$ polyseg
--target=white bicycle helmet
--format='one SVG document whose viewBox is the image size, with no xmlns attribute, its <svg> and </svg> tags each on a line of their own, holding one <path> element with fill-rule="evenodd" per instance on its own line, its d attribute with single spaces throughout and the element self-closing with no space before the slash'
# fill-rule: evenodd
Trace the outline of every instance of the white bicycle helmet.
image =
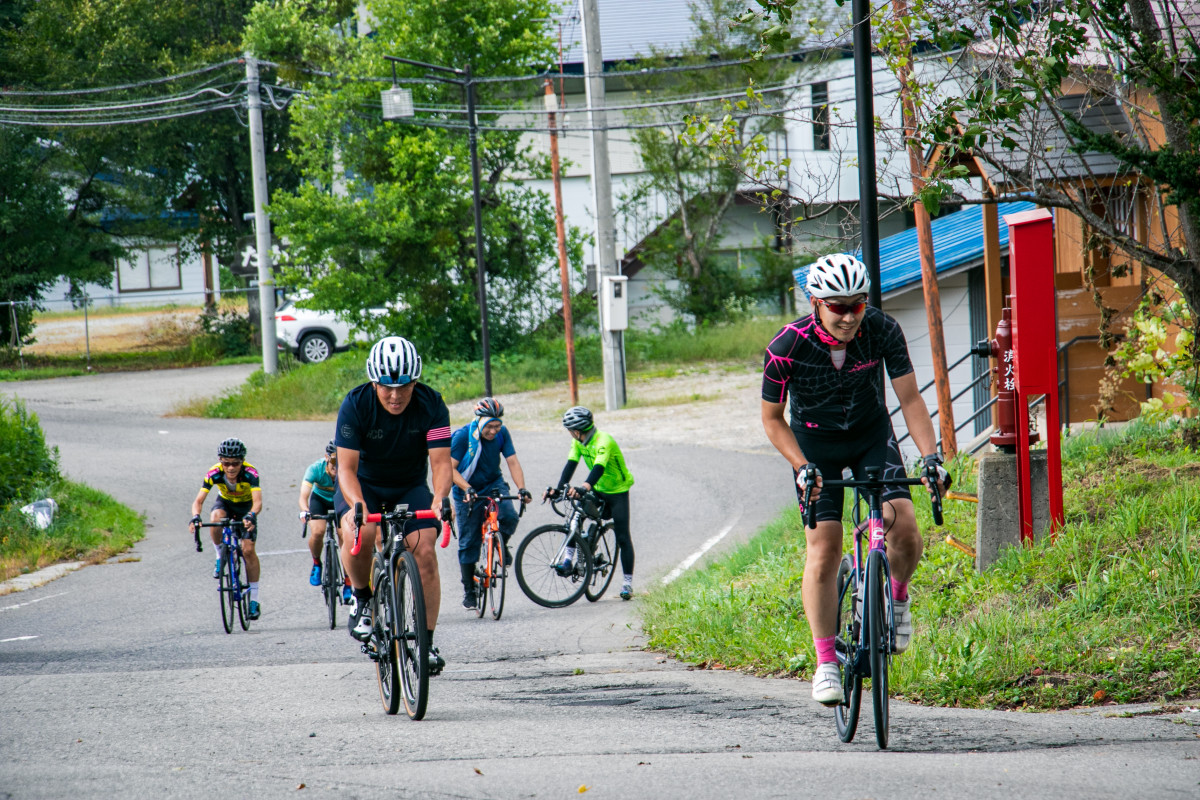
<svg viewBox="0 0 1200 800">
<path fill-rule="evenodd" d="M 870 282 L 866 267 L 859 259 L 849 254 L 839 253 L 823 256 L 811 265 L 807 275 L 806 288 L 810 296 L 821 299 L 832 297 L 851 297 L 869 292 Z"/>
<path fill-rule="evenodd" d="M 370 381 L 386 385 L 401 385 L 413 382 L 420 378 L 422 367 L 422 361 L 414 345 L 405 338 L 397 336 L 388 336 L 377 342 L 372 348 L 367 358 L 366 365 L 367 376 Z"/>
</svg>

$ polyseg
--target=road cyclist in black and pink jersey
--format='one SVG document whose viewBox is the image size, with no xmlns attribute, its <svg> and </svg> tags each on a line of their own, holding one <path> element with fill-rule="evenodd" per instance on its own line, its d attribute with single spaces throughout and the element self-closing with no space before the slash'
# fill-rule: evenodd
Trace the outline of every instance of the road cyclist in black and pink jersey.
<svg viewBox="0 0 1200 800">
<path fill-rule="evenodd" d="M 340 517 L 343 563 L 347 566 L 355 597 L 349 624 L 352 637 L 365 642 L 370 638 L 373 627 L 370 578 L 373 544 L 380 547 L 378 524 L 363 524 L 361 540 L 369 545 L 352 552 L 357 539 L 353 509 L 360 502 L 368 514 L 389 513 L 399 504 L 407 505 L 409 513 L 442 506 L 452 487 L 451 434 L 448 408 L 439 393 L 419 381 L 423 364 L 414 344 L 401 337 L 388 335 L 373 346 L 366 360 L 367 382 L 351 390 L 340 405 L 333 444 L 337 446 L 338 486 L 333 504 Z M 415 555 L 423 589 L 429 638 L 429 673 L 437 675 L 446 664 L 432 644 L 440 607 L 441 589 L 435 547 L 438 525 L 437 519 L 411 519 L 405 525 L 405 545 Z M 432 472 L 432 493 L 427 483 L 428 472 Z"/>
<path fill-rule="evenodd" d="M 943 492 L 950 482 L 936 451 L 936 439 L 928 408 L 921 397 L 903 332 L 894 318 L 866 304 L 870 282 L 865 265 L 851 254 L 835 254 L 819 258 L 810 268 L 805 282 L 812 313 L 784 326 L 766 348 L 762 388 L 762 421 L 767 437 L 792 466 L 802 512 L 804 490 L 814 486 L 815 528 L 806 528 L 807 554 L 802 586 L 803 605 L 813 636 L 818 662 L 813 678 L 813 699 L 825 705 L 837 705 L 844 696 L 834 647 L 837 607 L 836 577 L 842 557 L 842 488 L 821 492 L 822 477 L 839 478 L 847 467 L 861 480 L 867 467 L 881 467 L 883 480 L 907 477 L 886 405 L 882 375 L 885 367 L 909 432 L 927 467 L 936 469 Z M 886 543 L 891 565 L 897 654 L 906 650 L 913 632 L 908 584 L 922 554 L 923 545 L 908 487 L 894 484 L 883 492 Z M 790 420 L 785 418 L 785 405 L 790 404 Z"/>
</svg>

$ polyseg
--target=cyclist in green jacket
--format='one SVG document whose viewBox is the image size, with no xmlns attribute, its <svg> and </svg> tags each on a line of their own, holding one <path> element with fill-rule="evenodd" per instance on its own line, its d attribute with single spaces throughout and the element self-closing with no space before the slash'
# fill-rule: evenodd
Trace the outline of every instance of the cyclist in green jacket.
<svg viewBox="0 0 1200 800">
<path fill-rule="evenodd" d="M 623 573 L 623 581 L 620 597 L 624 600 L 631 599 L 634 562 L 634 552 L 630 532 L 629 490 L 635 481 L 626 465 L 619 446 L 612 436 L 597 429 L 591 411 L 583 406 L 574 406 L 564 413 L 563 424 L 574 440 L 556 490 L 546 490 L 543 500 L 564 495 L 575 499 L 581 492 L 592 491 L 604 502 L 603 518 L 613 520 L 613 528 L 619 548 Z M 581 457 L 590 471 L 581 488 L 568 487 Z"/>
</svg>

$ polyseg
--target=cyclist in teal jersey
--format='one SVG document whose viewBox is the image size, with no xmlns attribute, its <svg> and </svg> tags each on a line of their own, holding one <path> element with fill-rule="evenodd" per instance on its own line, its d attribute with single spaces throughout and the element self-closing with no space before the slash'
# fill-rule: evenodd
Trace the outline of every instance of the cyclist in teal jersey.
<svg viewBox="0 0 1200 800">
<path fill-rule="evenodd" d="M 337 471 L 336 445 L 331 440 L 325 447 L 325 457 L 314 462 L 307 469 L 301 485 L 299 496 L 300 517 L 304 520 L 306 512 L 314 517 L 308 521 L 309 547 L 313 560 L 309 578 L 310 584 L 315 587 L 321 587 L 322 567 L 321 562 L 323 543 L 327 525 L 325 519 L 316 519 L 316 515 L 325 515 L 333 510 Z M 343 601 L 350 603 L 350 590 L 348 581 L 343 588 Z"/>
<path fill-rule="evenodd" d="M 579 490 L 568 486 L 581 458 L 590 470 L 582 486 L 582 491 L 592 491 L 604 501 L 603 517 L 613 519 L 613 529 L 619 546 L 623 573 L 623 583 L 620 596 L 623 600 L 631 599 L 634 562 L 634 552 L 630 532 L 629 490 L 635 481 L 626 465 L 619 446 L 612 436 L 597 429 L 591 411 L 581 405 L 568 409 L 563 418 L 563 424 L 574 440 L 557 488 L 544 493 L 543 499 L 565 495 L 573 498 L 578 496 Z"/>
</svg>

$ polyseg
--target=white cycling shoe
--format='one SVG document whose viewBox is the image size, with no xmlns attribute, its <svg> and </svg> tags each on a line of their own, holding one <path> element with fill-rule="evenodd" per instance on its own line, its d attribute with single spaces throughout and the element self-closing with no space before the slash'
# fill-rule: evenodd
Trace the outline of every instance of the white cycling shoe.
<svg viewBox="0 0 1200 800">
<path fill-rule="evenodd" d="M 905 653 L 913 634 L 913 627 L 911 613 L 911 599 L 904 601 L 893 601 L 893 613 L 895 628 L 895 654 Z"/>
<path fill-rule="evenodd" d="M 812 695 L 814 700 L 822 705 L 831 706 L 837 705 L 843 700 L 843 689 L 840 679 L 840 672 L 838 664 L 834 662 L 826 662 L 818 665 L 812 679 L 813 691 Z"/>
</svg>

